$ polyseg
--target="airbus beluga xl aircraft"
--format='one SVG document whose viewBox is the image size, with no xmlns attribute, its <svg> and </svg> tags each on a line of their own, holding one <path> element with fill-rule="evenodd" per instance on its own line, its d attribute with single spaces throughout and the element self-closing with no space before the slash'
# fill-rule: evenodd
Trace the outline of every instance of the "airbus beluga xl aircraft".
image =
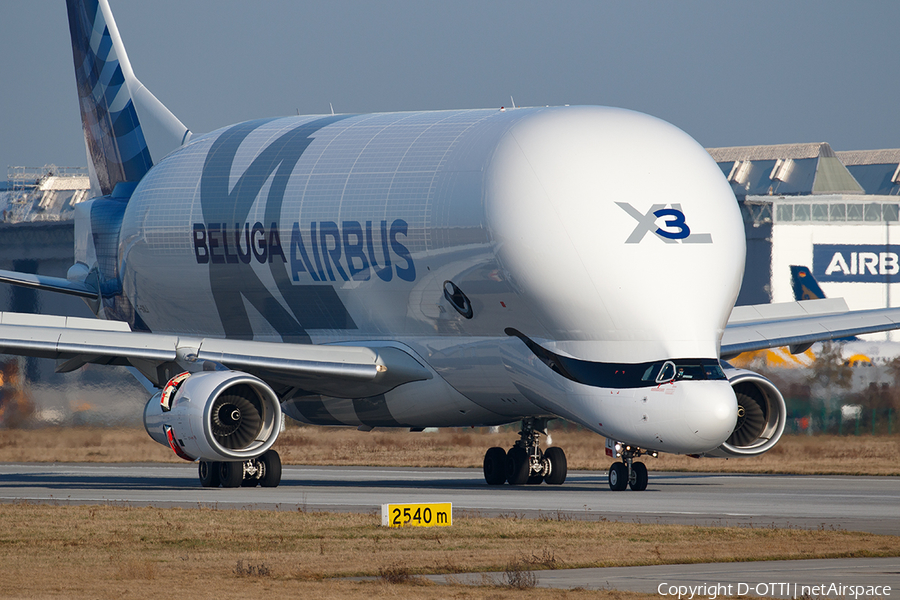
<svg viewBox="0 0 900 600">
<path fill-rule="evenodd" d="M 897 327 L 898 310 L 851 313 L 816 301 L 733 309 L 742 277 L 745 247 L 741 215 L 730 187 L 712 158 L 692 138 L 668 123 L 632 111 L 594 106 L 287 117 L 249 121 L 195 136 L 134 77 L 107 0 L 66 0 L 82 118 L 95 198 L 76 207 L 74 264 L 65 279 L 3 272 L 5 282 L 81 296 L 101 321 L 4 313 L 0 322 L 0 352 L 56 358 L 61 372 L 92 363 L 133 366 L 161 390 L 145 405 L 144 422 L 150 437 L 198 465 L 202 486 L 278 485 L 282 469 L 275 445 L 282 413 L 307 424 L 406 428 L 483 426 L 522 422 L 520 438 L 511 449 L 489 448 L 484 457 L 486 484 L 564 483 L 567 465 L 563 449 L 539 447 L 548 421 L 562 417 L 604 436 L 617 460 L 608 471 L 612 490 L 647 488 L 647 469 L 637 458 L 662 452 L 731 457 L 760 455 L 777 443 L 785 424 L 785 404 L 777 388 L 758 374 L 732 369 L 719 358 L 752 349 L 814 341 Z"/>
</svg>

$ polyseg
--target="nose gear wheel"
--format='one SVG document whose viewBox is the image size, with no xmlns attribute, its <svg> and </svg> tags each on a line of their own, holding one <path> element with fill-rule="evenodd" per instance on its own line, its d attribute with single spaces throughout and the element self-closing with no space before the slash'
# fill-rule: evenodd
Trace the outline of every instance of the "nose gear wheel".
<svg viewBox="0 0 900 600">
<path fill-rule="evenodd" d="M 641 462 L 635 462 L 634 459 L 643 455 L 656 456 L 656 451 L 648 451 L 638 447 L 617 443 L 615 445 L 617 456 L 621 456 L 622 462 L 613 463 L 610 467 L 608 474 L 609 487 L 613 491 L 622 491 L 629 487 L 634 491 L 645 491 L 648 485 L 649 476 L 647 467 Z"/>
</svg>

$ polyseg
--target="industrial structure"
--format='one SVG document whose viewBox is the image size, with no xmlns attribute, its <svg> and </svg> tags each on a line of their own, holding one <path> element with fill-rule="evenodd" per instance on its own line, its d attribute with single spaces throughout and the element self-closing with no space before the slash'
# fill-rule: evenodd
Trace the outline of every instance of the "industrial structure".
<svg viewBox="0 0 900 600">
<path fill-rule="evenodd" d="M 90 185 L 87 169 L 83 167 L 58 167 L 54 165 L 48 165 L 39 168 L 27 167 L 8 167 L 7 187 L 0 195 L 0 223 L 9 224 L 28 222 L 50 222 L 71 221 L 74 216 L 74 206 L 88 198 Z"/>
<path fill-rule="evenodd" d="M 789 265 L 808 265 L 828 296 L 843 297 L 852 310 L 895 306 L 900 296 L 900 149 L 836 152 L 826 143 L 814 143 L 708 149 L 730 183 L 741 207 L 748 241 L 747 266 L 739 304 L 793 301 L 789 272 Z M 890 339 L 889 334 L 880 334 L 873 339 Z"/>
<path fill-rule="evenodd" d="M 23 412 L 28 411 L 27 424 L 119 424 L 139 422 L 145 395 L 143 387 L 122 367 L 100 367 L 92 366 L 67 374 L 56 373 L 54 360 L 0 355 L 0 427 L 23 423 Z M 49 165 L 42 167 L 10 167 L 5 188 L 0 183 L 0 269 L 64 277 L 73 262 L 74 232 L 74 206 L 88 198 L 90 184 L 86 169 Z M 72 296 L 47 292 L 16 286 L 3 286 L 0 290 L 0 311 L 61 315 L 92 318 L 93 314 L 81 299 Z M 25 375 L 13 383 L 9 373 Z"/>
</svg>

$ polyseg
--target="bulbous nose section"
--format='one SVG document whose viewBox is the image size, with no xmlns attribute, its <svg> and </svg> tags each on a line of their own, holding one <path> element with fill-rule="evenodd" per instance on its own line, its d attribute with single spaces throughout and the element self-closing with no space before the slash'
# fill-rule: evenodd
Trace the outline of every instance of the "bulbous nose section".
<svg viewBox="0 0 900 600">
<path fill-rule="evenodd" d="M 557 341 L 557 348 L 586 361 L 639 363 L 669 357 L 712 357 L 740 287 L 744 254 L 744 233 L 740 212 L 728 182 L 704 148 L 675 127 L 645 115 L 614 109 L 575 107 L 544 112 L 519 122 L 500 141 L 485 174 L 485 216 L 496 254 L 508 278 L 539 320 L 545 337 Z M 579 345 L 602 340 L 604 344 Z"/>
<path fill-rule="evenodd" d="M 738 412 L 738 405 L 736 397 L 730 384 L 726 381 L 698 383 L 691 384 L 684 381 L 686 400 L 685 422 L 689 424 L 695 436 L 704 442 L 708 442 L 711 448 L 717 447 L 726 441 L 735 428 Z"/>
</svg>

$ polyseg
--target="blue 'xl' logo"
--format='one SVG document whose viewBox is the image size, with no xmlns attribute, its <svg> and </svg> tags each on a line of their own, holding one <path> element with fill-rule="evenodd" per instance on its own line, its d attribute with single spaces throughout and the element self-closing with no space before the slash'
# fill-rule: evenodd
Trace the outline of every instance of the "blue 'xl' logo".
<svg viewBox="0 0 900 600">
<path fill-rule="evenodd" d="M 712 243 L 712 235 L 707 233 L 700 234 L 692 233 L 686 222 L 686 218 L 679 204 L 672 204 L 670 209 L 661 204 L 653 204 L 646 213 L 642 214 L 630 204 L 622 202 L 615 203 L 636 220 L 638 224 L 626 240 L 625 244 L 636 244 L 642 241 L 646 233 L 652 232 L 665 243 L 676 243 L 680 240 L 684 243 Z M 661 227 L 656 225 L 657 219 L 666 218 Z"/>
</svg>

